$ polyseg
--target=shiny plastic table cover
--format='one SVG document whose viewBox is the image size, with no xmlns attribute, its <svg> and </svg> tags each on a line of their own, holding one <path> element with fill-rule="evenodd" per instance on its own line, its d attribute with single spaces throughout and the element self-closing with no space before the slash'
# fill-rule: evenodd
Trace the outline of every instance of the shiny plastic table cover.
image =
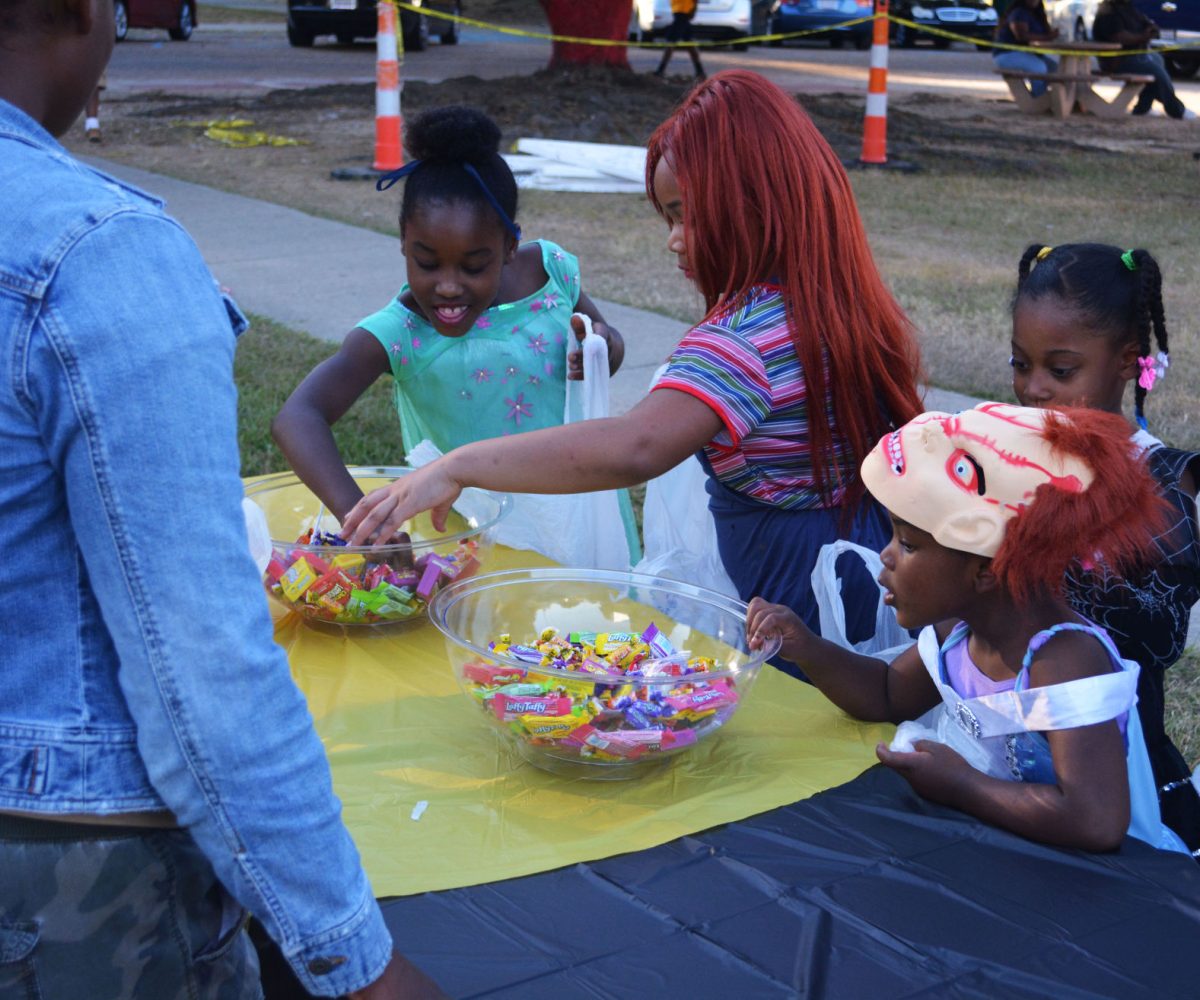
<svg viewBox="0 0 1200 1000">
<path fill-rule="evenodd" d="M 866 726 L 849 719 L 813 689 L 765 666 L 746 702 L 727 727 L 656 772 L 626 781 L 594 781 L 547 774 L 528 764 L 490 727 L 454 679 L 441 634 L 428 622 L 382 636 L 328 634 L 303 624 L 296 615 L 284 615 L 276 621 L 276 639 L 287 652 L 295 679 L 305 694 L 330 760 L 335 788 L 377 896 L 394 896 L 493 881 L 661 844 L 683 835 L 763 812 L 849 780 L 874 762 L 874 745 L 891 737 L 891 726 Z M 419 801 L 429 803 L 418 820 L 411 818 Z"/>
<path fill-rule="evenodd" d="M 452 998 L 638 1000 L 646 998 L 829 998 L 891 998 L 1159 1000 L 1200 997 L 1200 866 L 1182 854 L 1161 852 L 1131 838 L 1113 855 L 1091 855 L 1033 843 L 917 797 L 902 779 L 879 764 L 845 785 L 801 802 L 647 850 L 499 883 L 384 901 L 383 910 L 398 950 L 432 976 Z"/>
</svg>

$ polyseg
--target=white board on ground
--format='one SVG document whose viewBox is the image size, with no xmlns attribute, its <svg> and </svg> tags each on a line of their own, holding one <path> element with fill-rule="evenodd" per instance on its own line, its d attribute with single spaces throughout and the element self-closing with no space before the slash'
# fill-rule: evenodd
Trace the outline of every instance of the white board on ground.
<svg viewBox="0 0 1200 1000">
<path fill-rule="evenodd" d="M 644 183 L 646 151 L 644 147 L 623 145 L 530 138 L 519 138 L 516 147 L 518 152 L 531 154 L 560 162 L 589 167 L 599 172 L 640 184 Z"/>
</svg>

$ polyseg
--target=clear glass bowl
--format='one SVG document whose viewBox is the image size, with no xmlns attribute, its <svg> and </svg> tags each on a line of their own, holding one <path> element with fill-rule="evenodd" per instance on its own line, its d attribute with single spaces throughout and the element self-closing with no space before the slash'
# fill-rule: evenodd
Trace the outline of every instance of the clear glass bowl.
<svg viewBox="0 0 1200 1000">
<path fill-rule="evenodd" d="M 445 533 L 435 530 L 426 512 L 404 526 L 412 543 L 368 547 L 336 546 L 296 542 L 306 532 L 337 533 L 340 525 L 311 490 L 292 472 L 262 478 L 248 486 L 245 494 L 265 513 L 273 553 L 262 578 L 269 594 L 284 607 L 303 616 L 308 623 L 329 628 L 376 628 L 408 624 L 424 619 L 430 598 L 448 581 L 470 577 L 487 565 L 495 525 L 511 510 L 511 497 L 473 489 L 465 490 L 449 516 Z M 407 467 L 353 467 L 348 470 L 365 495 L 415 470 Z"/>
<path fill-rule="evenodd" d="M 478 707 L 482 718 L 505 735 L 532 764 L 555 773 L 599 779 L 630 778 L 660 765 L 722 729 L 748 697 L 763 663 L 778 651 L 778 639 L 752 653 L 745 632 L 746 604 L 721 594 L 681 582 L 641 574 L 579 569 L 528 569 L 496 572 L 448 584 L 430 602 L 429 618 L 445 637 L 447 652 L 461 689 Z M 564 636 L 574 632 L 642 634 L 653 623 L 679 655 L 637 665 L 644 676 L 557 669 L 488 648 L 506 634 L 514 644 L 531 644 L 548 628 Z M 681 677 L 654 672 L 683 656 L 711 658 L 713 670 Z M 669 706 L 663 715 L 648 720 L 637 707 L 640 701 Z"/>
</svg>

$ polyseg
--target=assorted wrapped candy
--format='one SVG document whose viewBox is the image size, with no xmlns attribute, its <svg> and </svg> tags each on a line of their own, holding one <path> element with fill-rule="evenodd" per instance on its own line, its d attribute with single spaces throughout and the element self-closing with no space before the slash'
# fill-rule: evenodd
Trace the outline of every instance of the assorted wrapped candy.
<svg viewBox="0 0 1200 1000">
<path fill-rule="evenodd" d="M 461 542 L 447 555 L 431 552 L 403 561 L 396 556 L 394 547 L 388 554 L 375 555 L 371 550 L 346 550 L 347 542 L 336 534 L 309 530 L 298 538 L 295 547 L 275 547 L 263 577 L 270 592 L 286 606 L 310 618 L 346 625 L 369 625 L 407 620 L 422 614 L 433 595 L 445 582 L 470 576 L 478 570 L 477 543 L 473 538 Z"/>
<path fill-rule="evenodd" d="M 605 633 L 544 631 L 532 641 L 514 644 L 510 635 L 501 635 L 489 644 L 489 650 L 511 662 L 477 660 L 462 667 L 463 681 L 482 707 L 520 738 L 533 745 L 552 747 L 557 754 L 607 762 L 632 762 L 646 756 L 678 750 L 694 744 L 703 732 L 720 726 L 735 711 L 739 698 L 734 679 L 717 670 L 714 660 L 679 652 L 652 622 L 643 632 Z"/>
</svg>

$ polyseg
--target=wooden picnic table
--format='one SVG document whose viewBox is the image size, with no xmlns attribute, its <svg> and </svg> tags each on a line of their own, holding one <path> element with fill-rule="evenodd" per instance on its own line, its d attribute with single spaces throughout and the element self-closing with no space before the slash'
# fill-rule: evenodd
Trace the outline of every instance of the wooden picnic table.
<svg viewBox="0 0 1200 1000">
<path fill-rule="evenodd" d="M 1120 44 L 1082 40 L 1055 40 L 1031 43 L 1031 47 L 1055 51 L 1059 60 L 1058 71 L 1051 73 L 1031 74 L 1016 70 L 996 70 L 1005 80 L 1018 107 L 1028 113 L 1042 113 L 1049 111 L 1057 117 L 1065 118 L 1077 107 L 1082 112 L 1105 118 L 1123 117 L 1144 86 L 1154 80 L 1150 75 L 1091 71 L 1092 56 L 1116 54 L 1121 48 Z M 1121 83 L 1121 89 L 1110 101 L 1094 90 L 1094 83 L 1105 81 Z M 1028 80 L 1043 80 L 1047 85 L 1047 90 L 1035 98 L 1025 86 Z"/>
</svg>

